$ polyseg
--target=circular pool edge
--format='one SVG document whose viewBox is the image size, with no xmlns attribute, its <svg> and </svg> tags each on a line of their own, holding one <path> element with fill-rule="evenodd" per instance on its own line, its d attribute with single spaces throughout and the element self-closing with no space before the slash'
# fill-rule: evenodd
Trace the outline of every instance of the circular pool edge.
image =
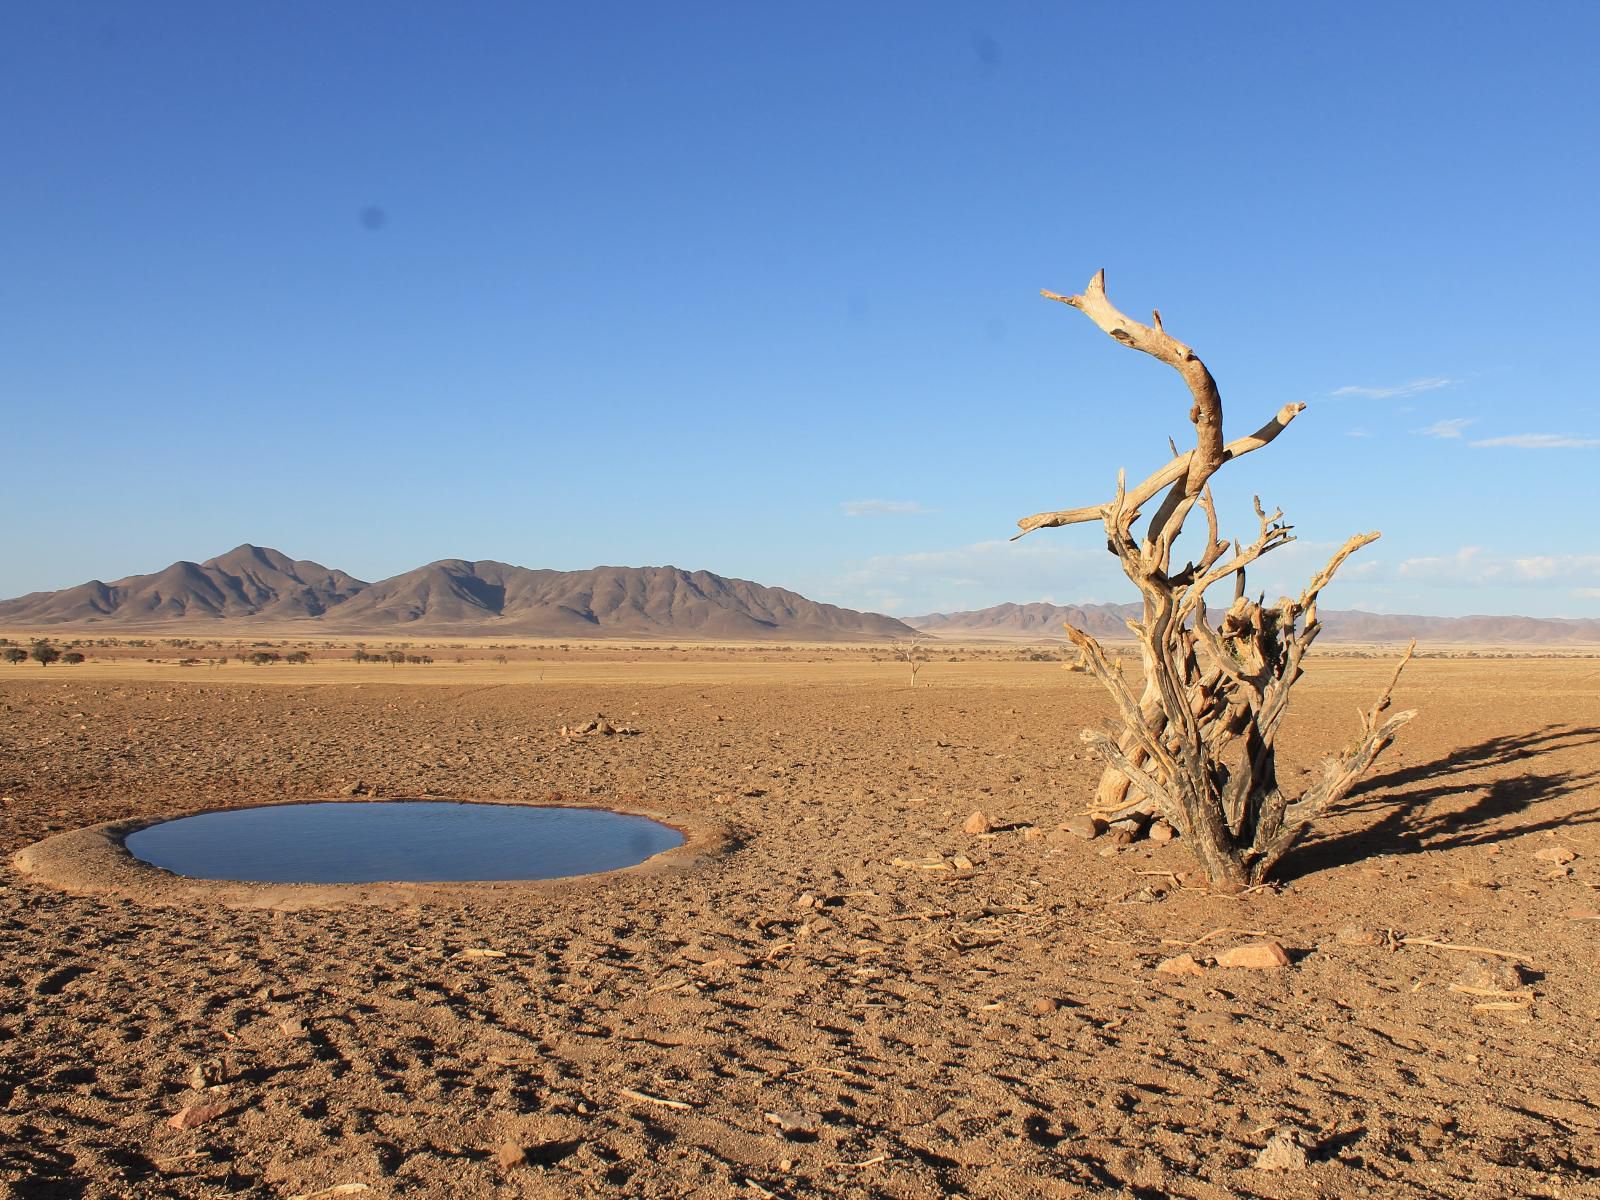
<svg viewBox="0 0 1600 1200">
<path fill-rule="evenodd" d="M 139 830 L 188 817 L 243 809 L 326 803 L 401 802 L 422 797 L 349 798 L 312 796 L 258 803 L 210 805 L 154 815 L 126 818 L 54 834 L 13 853 L 10 863 L 23 878 L 77 895 L 114 896 L 153 906 L 192 906 L 289 911 L 365 906 L 398 907 L 472 904 L 511 894 L 559 893 L 642 876 L 661 876 L 686 871 L 727 850 L 734 842 L 729 828 L 720 821 L 697 814 L 618 804 L 548 804 L 489 797 L 424 799 L 452 803 L 606 811 L 653 820 L 683 834 L 684 842 L 629 867 L 549 879 L 439 882 L 329 883 L 272 883 L 183 877 L 134 857 L 124 840 Z"/>
</svg>

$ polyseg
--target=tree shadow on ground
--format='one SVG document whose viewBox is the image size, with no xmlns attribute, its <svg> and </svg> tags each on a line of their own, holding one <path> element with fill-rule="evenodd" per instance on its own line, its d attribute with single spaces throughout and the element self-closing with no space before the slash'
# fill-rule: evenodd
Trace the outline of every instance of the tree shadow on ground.
<svg viewBox="0 0 1600 1200">
<path fill-rule="evenodd" d="M 1600 726 L 1553 725 L 1529 733 L 1496 737 L 1453 751 L 1440 759 L 1371 777 L 1353 789 L 1348 800 L 1329 815 L 1381 813 L 1375 822 L 1344 832 L 1315 836 L 1286 858 L 1278 878 L 1285 882 L 1373 857 L 1483 845 L 1542 831 L 1600 822 L 1600 805 L 1510 824 L 1506 819 L 1528 811 L 1536 805 L 1600 784 L 1600 769 L 1527 771 L 1481 783 L 1463 776 L 1531 761 L 1552 752 L 1600 745 Z M 1427 811 L 1437 802 L 1481 792 L 1467 805 Z"/>
</svg>

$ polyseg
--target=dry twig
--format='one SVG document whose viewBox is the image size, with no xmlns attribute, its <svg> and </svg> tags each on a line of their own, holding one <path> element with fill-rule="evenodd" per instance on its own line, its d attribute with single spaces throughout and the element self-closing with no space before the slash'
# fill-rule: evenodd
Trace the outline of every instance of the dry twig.
<svg viewBox="0 0 1600 1200">
<path fill-rule="evenodd" d="M 626 1098 L 637 1102 L 653 1104 L 670 1109 L 682 1111 L 692 1110 L 694 1106 L 686 1102 L 651 1095 L 628 1088 L 618 1088 L 619 1094 Z"/>
</svg>

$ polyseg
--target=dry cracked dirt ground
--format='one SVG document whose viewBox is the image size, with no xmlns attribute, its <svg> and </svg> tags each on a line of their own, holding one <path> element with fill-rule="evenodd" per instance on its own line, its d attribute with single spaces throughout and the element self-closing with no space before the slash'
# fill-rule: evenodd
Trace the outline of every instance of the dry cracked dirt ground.
<svg viewBox="0 0 1600 1200">
<path fill-rule="evenodd" d="M 0 787 L 7 854 L 58 831 L 120 818 L 340 793 L 358 780 L 383 795 L 629 805 L 716 817 L 735 835 L 727 851 L 682 873 L 607 876 L 552 888 L 502 887 L 470 904 L 238 908 L 62 890 L 7 867 L 0 896 L 0 1182 L 16 1197 L 1031 1197 L 1600 1197 L 1599 932 L 1600 688 L 1592 663 L 1417 661 L 1396 698 L 1424 711 L 1374 777 L 1288 864 L 1281 888 L 1236 898 L 1186 888 L 1183 844 L 1112 849 L 1055 832 L 1088 801 L 1097 772 L 1075 735 L 1107 710 L 1091 681 L 1056 670 L 1017 683 L 930 666 L 913 692 L 900 672 L 770 671 L 733 681 L 661 671 L 612 680 L 411 687 L 405 674 L 302 686 L 289 675 L 146 679 L 18 668 L 0 675 Z M 1316 665 L 1303 686 L 1285 754 L 1290 779 L 1350 730 L 1389 664 L 1341 659 Z M 1291 967 L 1167 976 L 1154 966 L 1187 949 L 1200 959 L 1266 934 L 1289 948 Z M 555 731 L 601 712 L 639 728 L 639 736 L 564 740 Z M 1253 1165 L 1275 1134 L 1301 1147 L 1283 1171 Z M 979 838 L 960 827 L 980 807 L 999 828 Z"/>
</svg>

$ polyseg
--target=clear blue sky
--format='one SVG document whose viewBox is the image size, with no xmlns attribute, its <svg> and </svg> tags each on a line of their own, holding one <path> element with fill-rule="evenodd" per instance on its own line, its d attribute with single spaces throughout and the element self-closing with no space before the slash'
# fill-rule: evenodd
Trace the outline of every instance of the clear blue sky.
<svg viewBox="0 0 1600 1200">
<path fill-rule="evenodd" d="M 1092 526 L 1004 540 L 1026 513 L 1105 499 L 1120 465 L 1139 478 L 1189 437 L 1186 394 L 1175 373 L 1119 346 L 1037 289 L 1078 290 L 1103 265 L 1115 300 L 1139 316 L 1155 305 L 1220 380 L 1232 437 L 1292 399 L 1311 407 L 1276 445 L 1224 472 L 1225 530 L 1251 531 L 1250 492 L 1284 508 L 1303 540 L 1253 578 L 1274 593 L 1297 584 L 1350 531 L 1385 531 L 1326 597 L 1331 606 L 1420 613 L 1600 614 L 1600 414 L 1595 385 L 1600 7 L 1592 3 L 1407 5 L 799 4 L 23 3 L 0 7 L 0 513 L 0 596 L 112 578 L 254 542 L 375 579 L 448 555 L 560 568 L 671 563 L 788 586 L 819 599 L 902 614 L 1049 598 L 1063 603 L 1131 598 Z"/>
</svg>

